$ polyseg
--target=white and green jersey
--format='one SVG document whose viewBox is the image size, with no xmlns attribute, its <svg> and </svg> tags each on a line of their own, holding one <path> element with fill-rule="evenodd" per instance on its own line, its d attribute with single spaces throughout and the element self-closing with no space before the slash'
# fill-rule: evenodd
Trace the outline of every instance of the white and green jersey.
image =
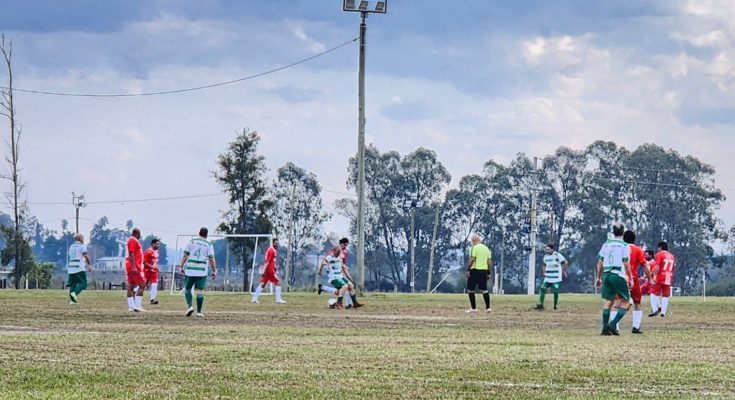
<svg viewBox="0 0 735 400">
<path fill-rule="evenodd" d="M 551 255 L 547 254 L 544 256 L 543 261 L 545 268 L 545 273 L 544 282 L 549 283 L 557 283 L 562 282 L 563 273 L 563 269 L 562 264 L 567 261 L 563 255 L 555 251 Z"/>
<path fill-rule="evenodd" d="M 212 244 L 204 238 L 199 237 L 193 239 L 188 243 L 184 253 L 188 258 L 184 266 L 185 275 L 195 277 L 207 276 L 209 267 L 209 259 L 214 258 L 214 249 Z"/>
<path fill-rule="evenodd" d="M 337 279 L 344 278 L 342 271 L 342 260 L 340 257 L 336 257 L 332 255 L 326 255 L 328 280 L 331 281 Z"/>
<path fill-rule="evenodd" d="M 69 248 L 68 252 L 67 263 L 67 268 L 68 274 L 74 274 L 80 272 L 84 272 L 86 265 L 86 261 L 84 257 L 87 253 L 87 246 L 81 242 L 75 241 Z"/>
<path fill-rule="evenodd" d="M 624 278 L 625 277 L 624 262 L 628 261 L 630 256 L 630 248 L 623 240 L 614 238 L 616 239 L 608 239 L 602 246 L 598 254 L 598 259 L 602 261 L 604 273 L 612 273 Z"/>
</svg>

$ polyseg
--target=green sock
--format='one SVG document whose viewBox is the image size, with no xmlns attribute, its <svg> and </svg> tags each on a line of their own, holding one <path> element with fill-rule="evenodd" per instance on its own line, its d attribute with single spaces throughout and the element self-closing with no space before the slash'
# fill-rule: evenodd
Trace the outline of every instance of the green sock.
<svg viewBox="0 0 735 400">
<path fill-rule="evenodd" d="M 539 304 L 542 306 L 543 306 L 545 299 L 546 291 L 542 288 L 540 291 L 540 300 Z"/>
<path fill-rule="evenodd" d="M 187 290 L 185 290 L 185 296 L 186 302 L 188 307 L 192 307 L 192 303 L 193 297 L 191 291 Z"/>
<path fill-rule="evenodd" d="M 559 295 L 559 294 L 556 290 L 554 293 L 554 307 L 556 308 L 558 303 Z"/>
<path fill-rule="evenodd" d="M 627 312 L 625 308 L 618 308 L 617 310 L 617 314 L 610 323 L 613 324 L 617 324 Z"/>
<path fill-rule="evenodd" d="M 77 284 L 75 289 L 74 291 L 76 295 L 82 294 L 80 293 L 86 289 L 86 286 L 81 284 Z"/>
<path fill-rule="evenodd" d="M 71 295 L 73 293 L 74 293 L 73 287 L 70 287 L 69 292 L 69 298 L 72 302 L 73 300 L 73 299 Z"/>
<path fill-rule="evenodd" d="M 201 313 L 203 305 L 204 299 L 204 295 L 202 294 L 197 294 L 196 303 L 197 301 L 197 312 L 200 313 Z"/>
<path fill-rule="evenodd" d="M 602 319 L 602 323 L 603 329 L 606 329 L 609 322 L 610 313 L 610 309 L 606 308 L 604 310 L 603 308 Z"/>
</svg>

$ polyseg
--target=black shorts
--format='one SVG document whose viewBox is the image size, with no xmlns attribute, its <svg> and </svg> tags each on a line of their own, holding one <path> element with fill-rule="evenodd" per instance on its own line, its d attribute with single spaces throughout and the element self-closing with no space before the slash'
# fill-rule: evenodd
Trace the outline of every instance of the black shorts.
<svg viewBox="0 0 735 400">
<path fill-rule="evenodd" d="M 470 269 L 470 275 L 467 281 L 467 291 L 474 291 L 476 287 L 479 291 L 487 291 L 488 270 L 484 270 Z"/>
</svg>

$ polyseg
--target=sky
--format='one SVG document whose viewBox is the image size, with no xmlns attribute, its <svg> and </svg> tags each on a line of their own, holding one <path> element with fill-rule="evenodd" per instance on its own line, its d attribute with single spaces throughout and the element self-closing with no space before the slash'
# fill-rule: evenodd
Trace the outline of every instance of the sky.
<svg viewBox="0 0 735 400">
<path fill-rule="evenodd" d="M 542 158 L 560 146 L 582 149 L 597 139 L 611 140 L 632 150 L 642 143 L 653 143 L 696 157 L 716 168 L 716 184 L 728 198 L 716 215 L 728 226 L 735 224 L 735 172 L 731 171 L 735 145 L 735 3 L 729 0 L 663 1 L 588 1 L 388 0 L 388 14 L 367 17 L 366 139 L 382 151 L 397 150 L 403 155 L 421 147 L 433 149 L 452 175 L 452 188 L 462 176 L 480 172 L 488 158 L 505 163 L 521 152 Z M 64 97 L 16 92 L 17 117 L 22 126 L 21 175 L 32 213 L 47 227 L 58 230 L 62 219 L 74 220 L 71 192 L 84 193 L 90 204 L 81 211 L 81 230 L 86 233 L 101 215 L 121 229 L 129 218 L 144 231 L 173 244 L 177 234 L 194 234 L 200 226 L 215 227 L 227 203 L 224 195 L 165 201 L 129 202 L 119 201 L 220 193 L 212 176 L 218 156 L 243 128 L 258 131 L 271 182 L 277 169 L 290 161 L 318 175 L 327 209 L 334 213 L 334 200 L 345 196 L 348 158 L 357 150 L 357 44 L 353 42 L 332 52 L 296 66 L 236 84 L 199 91 L 157 96 L 114 98 Z M 359 14 L 343 12 L 341 0 L 106 0 L 0 0 L 0 30 L 12 41 L 15 88 L 76 93 L 133 93 L 171 90 L 210 84 L 255 75 L 323 52 L 358 36 Z M 347 236 L 348 222 L 336 214 L 324 230 Z"/>
</svg>

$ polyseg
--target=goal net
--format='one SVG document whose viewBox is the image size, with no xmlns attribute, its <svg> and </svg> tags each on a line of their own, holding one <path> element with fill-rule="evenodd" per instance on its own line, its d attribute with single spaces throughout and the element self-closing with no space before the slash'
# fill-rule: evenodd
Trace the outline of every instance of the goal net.
<svg viewBox="0 0 735 400">
<path fill-rule="evenodd" d="M 217 282 L 208 282 L 208 286 L 212 284 L 222 288 L 226 291 L 242 291 L 251 293 L 259 282 L 262 265 L 264 261 L 265 252 L 270 245 L 273 238 L 273 234 L 228 234 L 224 235 L 209 235 L 208 240 L 213 243 L 218 271 Z M 173 267 L 170 272 L 170 282 L 171 294 L 183 289 L 183 276 L 178 269 L 183 253 L 189 241 L 199 235 L 179 234 L 176 238 L 172 261 Z M 273 293 L 273 288 L 270 284 L 263 294 Z"/>
</svg>

